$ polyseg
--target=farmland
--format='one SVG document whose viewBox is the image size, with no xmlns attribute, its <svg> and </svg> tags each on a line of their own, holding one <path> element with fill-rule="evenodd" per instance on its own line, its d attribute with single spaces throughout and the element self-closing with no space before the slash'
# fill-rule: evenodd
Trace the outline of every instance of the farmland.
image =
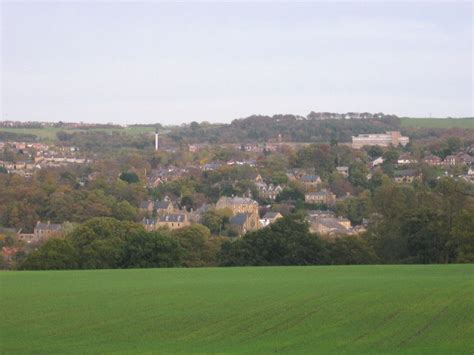
<svg viewBox="0 0 474 355">
<path fill-rule="evenodd" d="M 370 266 L 168 269 L 39 272 L 5 272 L 0 274 L 2 314 L 0 333 L 1 353 L 19 352 L 60 353 L 148 352 L 157 353 L 266 353 L 270 352 L 309 353 L 473 353 L 474 346 L 474 265 L 432 265 L 428 266 Z"/>
<path fill-rule="evenodd" d="M 8 132 L 17 134 L 34 135 L 43 140 L 55 140 L 57 132 L 62 131 L 69 133 L 91 131 L 112 133 L 113 132 L 125 133 L 131 135 L 137 135 L 146 133 L 150 133 L 154 131 L 154 126 L 139 126 L 131 126 L 124 128 L 93 128 L 85 130 L 83 129 L 75 129 L 55 127 L 35 128 L 16 128 L 4 127 L 0 128 L 0 132 Z"/>
<path fill-rule="evenodd" d="M 401 118 L 401 123 L 402 127 L 409 128 L 447 128 L 445 129 L 453 128 L 474 129 L 474 118 L 447 119 L 433 118 L 405 118 Z"/>
</svg>

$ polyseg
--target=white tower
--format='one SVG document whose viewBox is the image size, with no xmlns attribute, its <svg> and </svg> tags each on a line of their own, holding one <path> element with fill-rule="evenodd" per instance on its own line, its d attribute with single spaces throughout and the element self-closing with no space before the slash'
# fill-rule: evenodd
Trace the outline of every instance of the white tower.
<svg viewBox="0 0 474 355">
<path fill-rule="evenodd" d="M 155 151 L 158 151 L 159 147 L 159 135 L 158 131 L 155 131 Z"/>
</svg>

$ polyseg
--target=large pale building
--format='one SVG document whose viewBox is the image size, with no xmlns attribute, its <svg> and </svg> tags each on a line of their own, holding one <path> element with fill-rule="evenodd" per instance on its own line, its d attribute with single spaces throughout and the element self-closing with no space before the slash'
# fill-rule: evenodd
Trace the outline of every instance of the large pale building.
<svg viewBox="0 0 474 355">
<path fill-rule="evenodd" d="M 236 197 L 228 197 L 222 196 L 216 204 L 216 209 L 222 209 L 227 208 L 232 210 L 233 215 L 240 213 L 247 213 L 252 214 L 256 213 L 258 216 L 258 203 L 254 200 L 250 198 Z"/>
<path fill-rule="evenodd" d="M 374 145 L 383 146 L 396 146 L 400 145 L 404 146 L 409 143 L 409 137 L 400 135 L 402 134 L 398 131 L 390 131 L 383 134 L 361 134 L 357 136 L 352 136 L 352 148 L 356 149 L 360 149 L 364 146 L 370 146 Z"/>
<path fill-rule="evenodd" d="M 254 200 L 249 198 L 237 197 L 224 197 L 226 196 L 220 198 L 216 204 L 216 209 L 222 209 L 229 208 L 232 212 L 233 216 L 230 221 L 231 224 L 238 226 L 240 234 L 244 234 L 248 231 L 255 230 L 261 228 L 259 220 L 258 203 Z"/>
</svg>

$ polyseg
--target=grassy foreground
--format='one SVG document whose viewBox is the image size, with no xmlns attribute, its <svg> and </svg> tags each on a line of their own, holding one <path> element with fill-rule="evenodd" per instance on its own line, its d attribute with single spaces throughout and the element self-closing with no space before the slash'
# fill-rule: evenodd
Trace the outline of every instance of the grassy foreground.
<svg viewBox="0 0 474 355">
<path fill-rule="evenodd" d="M 272 352 L 338 354 L 343 353 L 415 353 L 472 354 L 474 350 L 474 265 L 434 265 L 430 266 L 369 266 L 173 269 L 83 271 L 33 272 L 0 272 L 1 294 L 0 353 L 101 353 L 108 352 L 131 353 L 264 353 Z"/>
</svg>

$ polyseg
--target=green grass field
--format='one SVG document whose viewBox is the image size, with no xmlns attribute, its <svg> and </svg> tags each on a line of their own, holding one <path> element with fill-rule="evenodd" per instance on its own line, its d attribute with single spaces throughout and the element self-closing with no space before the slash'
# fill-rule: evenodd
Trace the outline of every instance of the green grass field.
<svg viewBox="0 0 474 355">
<path fill-rule="evenodd" d="M 404 117 L 406 118 L 401 118 L 401 123 L 402 127 L 415 128 L 453 128 L 474 129 L 474 118 L 450 119 L 426 118 L 408 118 Z"/>
<path fill-rule="evenodd" d="M 429 266 L 368 266 L 172 269 L 36 272 L 0 272 L 1 299 L 0 353 L 187 353 L 266 353 L 275 352 L 332 354 L 351 353 L 472 354 L 474 350 L 474 265 L 433 265 Z"/>
<path fill-rule="evenodd" d="M 112 132 L 124 132 L 131 135 L 137 135 L 145 133 L 154 133 L 154 126 L 132 126 L 124 128 L 93 128 L 88 130 L 74 129 L 67 129 L 55 127 L 39 128 L 0 128 L 0 132 L 10 132 L 20 134 L 32 134 L 37 136 L 38 138 L 48 140 L 56 140 L 56 133 L 60 131 L 64 131 L 69 133 L 85 131 Z"/>
</svg>

